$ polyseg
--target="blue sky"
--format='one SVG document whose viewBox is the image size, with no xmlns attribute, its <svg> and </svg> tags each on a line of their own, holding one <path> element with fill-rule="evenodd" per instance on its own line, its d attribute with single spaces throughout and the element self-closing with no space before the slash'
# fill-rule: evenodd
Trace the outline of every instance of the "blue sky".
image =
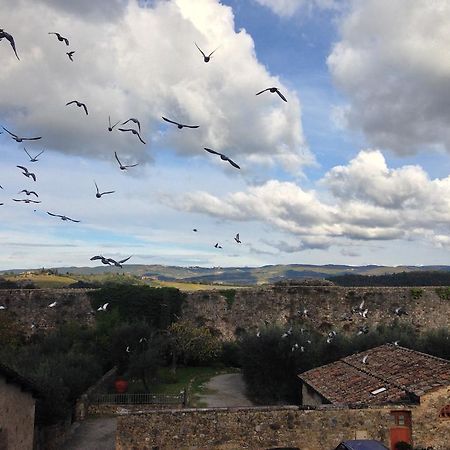
<svg viewBox="0 0 450 450">
<path fill-rule="evenodd" d="M 2 250 L 0 269 L 65 265 L 94 265 L 88 259 L 96 253 L 121 259 L 133 254 L 132 263 L 216 266 L 234 266 L 288 263 L 336 264 L 448 264 L 450 212 L 450 134 L 447 130 L 450 66 L 443 56 L 450 27 L 450 6 L 444 3 L 372 0 L 366 2 L 322 0 L 190 0 L 151 1 L 145 9 L 132 0 L 114 0 L 113 4 L 45 0 L 21 0 L 15 9 L 0 5 L 4 28 L 14 36 L 21 61 L 17 61 L 5 39 L 0 44 L 0 56 L 6 64 L 0 75 L 0 124 L 20 135 L 43 135 L 42 140 L 25 144 L 30 153 L 46 149 L 37 164 L 28 161 L 22 145 L 11 140 L 5 131 L 0 137 L 0 201 Z M 108 114 L 115 121 L 139 116 L 146 145 L 141 144 L 132 134 L 106 130 Z M 23 188 L 36 190 L 42 203 L 29 205 L 12 201 Z M 162 115 L 190 124 L 200 124 L 199 130 L 178 130 L 160 120 Z M 242 166 L 239 171 L 202 149 L 207 146 L 228 155 Z M 288 104 L 270 92 L 256 97 L 255 92 L 277 85 L 288 98 Z M 134 168 L 120 172 L 113 155 L 116 150 L 125 163 L 140 163 Z M 88 104 L 89 116 L 65 103 L 76 98 Z M 36 183 L 24 177 L 15 165 L 25 165 L 38 176 Z M 79 224 L 63 222 L 48 215 L 48 211 L 82 220 Z M 193 42 L 208 52 L 220 47 L 206 65 Z M 47 32 L 57 31 L 71 39 L 68 49 Z M 114 194 L 95 199 L 94 179 L 102 190 L 115 190 Z M 38 16 L 33 33 L 26 27 L 27 20 Z M 69 48 L 75 50 L 73 64 L 65 54 Z M 235 233 L 240 233 L 242 244 L 234 243 Z M 213 247 L 217 241 L 224 247 L 221 252 Z"/>
</svg>

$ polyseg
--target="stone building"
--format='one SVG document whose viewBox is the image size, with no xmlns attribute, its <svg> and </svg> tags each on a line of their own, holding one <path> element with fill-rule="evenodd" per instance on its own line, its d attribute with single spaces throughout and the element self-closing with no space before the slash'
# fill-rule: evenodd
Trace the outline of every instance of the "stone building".
<svg viewBox="0 0 450 450">
<path fill-rule="evenodd" d="M 24 378 L 8 367 L 0 363 L 0 450 L 33 450 L 33 445 L 35 414 L 35 403 L 38 396 L 38 391 L 32 382 Z"/>
<path fill-rule="evenodd" d="M 418 446 L 450 449 L 450 361 L 391 344 L 386 344 L 361 353 L 352 355 L 330 364 L 310 370 L 299 375 L 302 382 L 302 405 L 309 406 L 329 405 L 359 407 L 392 406 L 391 421 L 389 428 L 389 444 L 393 450 L 396 443 L 402 441 Z M 446 440 L 448 447 L 441 447 Z"/>
</svg>

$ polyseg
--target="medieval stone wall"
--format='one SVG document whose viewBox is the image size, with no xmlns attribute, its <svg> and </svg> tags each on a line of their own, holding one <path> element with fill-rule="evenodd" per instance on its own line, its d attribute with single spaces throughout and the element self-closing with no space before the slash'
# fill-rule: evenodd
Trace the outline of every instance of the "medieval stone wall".
<svg viewBox="0 0 450 450">
<path fill-rule="evenodd" d="M 254 332 L 265 324 L 300 324 L 306 328 L 312 328 L 324 332 L 332 329 L 352 333 L 357 331 L 360 326 L 366 325 L 374 327 L 382 323 L 389 324 L 397 320 L 402 323 L 408 323 L 421 331 L 443 327 L 450 328 L 450 300 L 445 297 L 445 288 L 433 287 L 414 288 L 404 287 L 360 287 L 356 288 L 331 286 L 274 286 L 272 287 L 236 290 L 233 298 L 227 298 L 218 291 L 189 293 L 183 308 L 183 317 L 191 320 L 200 325 L 208 326 L 224 339 L 233 340 L 241 331 Z M 367 319 L 351 312 L 352 308 L 360 305 L 364 299 L 364 308 L 368 308 Z M 400 317 L 395 315 L 394 311 L 399 305 L 409 313 Z M 304 308 L 308 310 L 307 318 L 302 313 Z"/>
</svg>

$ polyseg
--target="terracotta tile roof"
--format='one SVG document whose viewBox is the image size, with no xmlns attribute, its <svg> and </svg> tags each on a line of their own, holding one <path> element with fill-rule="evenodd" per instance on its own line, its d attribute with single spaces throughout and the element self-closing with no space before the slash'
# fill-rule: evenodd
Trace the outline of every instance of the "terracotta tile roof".
<svg viewBox="0 0 450 450">
<path fill-rule="evenodd" d="M 413 401 L 425 393 L 440 387 L 450 385 L 450 361 L 391 344 L 386 344 L 366 351 L 349 356 L 330 364 L 300 374 L 299 378 L 332 403 L 347 404 L 360 404 L 403 403 L 409 401 Z M 377 394 L 371 393 L 381 388 L 387 389 Z M 367 356 L 366 365 L 361 361 L 366 354 Z"/>
</svg>

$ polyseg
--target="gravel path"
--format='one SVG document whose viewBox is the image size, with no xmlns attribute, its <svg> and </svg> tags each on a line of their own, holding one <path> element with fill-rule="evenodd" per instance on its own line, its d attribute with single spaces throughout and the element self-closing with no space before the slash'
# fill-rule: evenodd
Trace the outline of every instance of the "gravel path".
<svg viewBox="0 0 450 450">
<path fill-rule="evenodd" d="M 216 376 L 212 378 L 204 385 L 212 393 L 199 396 L 198 398 L 201 402 L 205 403 L 207 407 L 222 407 L 245 406 L 253 406 L 253 403 L 245 396 L 245 385 L 241 373 L 235 373 L 231 374 L 225 374 Z"/>
<path fill-rule="evenodd" d="M 81 422 L 79 426 L 74 430 L 72 435 L 64 445 L 64 450 L 115 450 L 115 444 L 116 422 L 116 417 L 93 417 Z"/>
</svg>

